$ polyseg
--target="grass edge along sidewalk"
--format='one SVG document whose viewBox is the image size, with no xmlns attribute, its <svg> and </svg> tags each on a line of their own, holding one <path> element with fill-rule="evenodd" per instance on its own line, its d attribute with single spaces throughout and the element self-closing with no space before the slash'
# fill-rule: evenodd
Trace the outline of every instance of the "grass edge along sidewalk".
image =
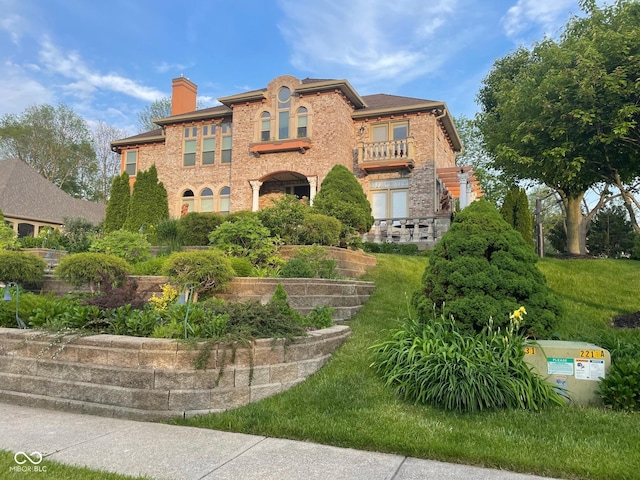
<svg viewBox="0 0 640 480">
<path fill-rule="evenodd" d="M 557 408 L 537 413 L 526 411 L 503 411 L 475 414 L 453 413 L 400 401 L 382 382 L 369 367 L 371 359 L 368 347 L 386 336 L 410 310 L 410 296 L 419 286 L 421 276 L 428 262 L 426 258 L 378 254 L 378 266 L 364 279 L 376 281 L 377 288 L 362 310 L 348 323 L 353 328 L 353 335 L 324 368 L 291 390 L 257 403 L 227 412 L 178 421 L 185 425 L 315 442 L 358 449 L 370 450 L 569 479 L 633 479 L 640 470 L 640 415 L 619 413 L 602 408 Z M 567 334 L 587 331 L 594 335 L 607 328 L 606 323 L 611 316 L 640 309 L 640 298 L 633 289 L 640 284 L 640 263 L 620 260 L 562 260 L 546 259 L 538 265 L 564 304 L 566 313 L 558 330 Z"/>
</svg>

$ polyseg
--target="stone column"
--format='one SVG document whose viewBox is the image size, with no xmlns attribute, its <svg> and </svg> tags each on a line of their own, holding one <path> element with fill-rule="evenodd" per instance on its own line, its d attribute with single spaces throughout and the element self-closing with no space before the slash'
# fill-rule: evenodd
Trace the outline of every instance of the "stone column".
<svg viewBox="0 0 640 480">
<path fill-rule="evenodd" d="M 258 211 L 259 209 L 259 197 L 260 187 L 262 186 L 263 182 L 259 181 L 255 180 L 257 181 L 249 181 L 250 184 L 252 188 L 252 211 Z"/>
<path fill-rule="evenodd" d="M 309 205 L 313 207 L 313 201 L 315 196 L 317 192 L 317 185 L 318 181 L 317 176 L 313 176 L 311 177 L 307 177 L 307 179 L 309 183 L 310 188 Z"/>
<path fill-rule="evenodd" d="M 458 176 L 460 187 L 460 195 L 459 202 L 461 210 L 465 208 L 469 203 L 467 186 L 468 184 L 468 174 L 461 169 L 460 174 L 459 172 Z"/>
</svg>

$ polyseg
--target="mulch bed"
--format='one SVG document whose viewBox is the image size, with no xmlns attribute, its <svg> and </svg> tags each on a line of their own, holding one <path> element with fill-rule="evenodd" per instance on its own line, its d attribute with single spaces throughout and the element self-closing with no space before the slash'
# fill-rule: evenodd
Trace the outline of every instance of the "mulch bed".
<svg viewBox="0 0 640 480">
<path fill-rule="evenodd" d="M 621 315 L 617 316 L 612 319 L 612 326 L 615 328 L 640 328 L 640 311 L 634 313 Z"/>
</svg>

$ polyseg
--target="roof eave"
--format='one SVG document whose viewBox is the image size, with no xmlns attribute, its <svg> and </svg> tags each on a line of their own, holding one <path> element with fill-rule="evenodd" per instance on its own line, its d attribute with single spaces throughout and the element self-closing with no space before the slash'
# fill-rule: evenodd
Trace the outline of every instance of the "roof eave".
<svg viewBox="0 0 640 480">
<path fill-rule="evenodd" d="M 224 110 L 219 111 L 210 112 L 192 112 L 188 113 L 164 118 L 156 119 L 152 119 L 152 122 L 160 126 L 185 122 L 196 121 L 200 121 L 206 119 L 220 118 L 227 116 L 232 112 Z"/>
<path fill-rule="evenodd" d="M 353 87 L 345 78 L 340 80 L 331 80 L 302 84 L 295 88 L 295 92 L 299 94 L 306 94 L 338 89 L 347 97 L 356 108 L 365 108 L 366 104 L 362 98 Z"/>
<path fill-rule="evenodd" d="M 218 98 L 219 102 L 228 107 L 230 107 L 234 104 L 244 103 L 249 102 L 260 102 L 266 99 L 265 91 L 263 90 L 256 91 L 246 92 L 225 97 Z"/>
</svg>

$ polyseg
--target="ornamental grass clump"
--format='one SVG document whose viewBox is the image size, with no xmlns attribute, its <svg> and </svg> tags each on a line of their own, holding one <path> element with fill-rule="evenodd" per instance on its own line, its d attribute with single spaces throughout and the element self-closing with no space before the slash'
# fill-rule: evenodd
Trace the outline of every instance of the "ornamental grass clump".
<svg viewBox="0 0 640 480">
<path fill-rule="evenodd" d="M 564 404 L 562 397 L 524 362 L 525 336 L 517 332 L 525 310 L 518 309 L 512 314 L 506 329 L 496 328 L 491 320 L 478 334 L 470 334 L 451 317 L 433 315 L 433 319 L 426 321 L 408 318 L 390 339 L 374 345 L 374 361 L 372 365 L 383 378 L 386 385 L 392 387 L 402 399 L 455 411 L 468 412 L 502 409 L 528 409 L 535 410 Z"/>
</svg>

